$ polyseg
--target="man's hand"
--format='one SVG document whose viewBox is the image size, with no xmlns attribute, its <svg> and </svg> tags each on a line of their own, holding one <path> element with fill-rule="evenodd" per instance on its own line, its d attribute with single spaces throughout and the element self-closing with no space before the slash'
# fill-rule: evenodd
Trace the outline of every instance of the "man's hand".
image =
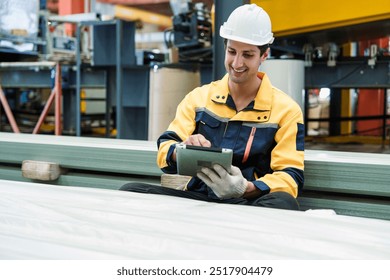
<svg viewBox="0 0 390 280">
<path fill-rule="evenodd" d="M 205 138 L 202 134 L 195 134 L 190 136 L 189 136 L 183 143 L 187 145 L 201 146 L 204 147 L 211 147 L 211 145 L 210 141 Z"/>
<path fill-rule="evenodd" d="M 184 142 L 183 140 L 183 144 L 190 145 L 206 147 L 211 147 L 211 142 L 205 138 L 202 134 L 196 134 L 189 136 Z M 173 161 L 176 161 L 176 148 L 172 156 Z"/>
<path fill-rule="evenodd" d="M 204 183 L 212 189 L 219 199 L 225 199 L 242 197 L 246 190 L 248 185 L 247 180 L 243 176 L 240 169 L 234 166 L 231 167 L 231 173 L 228 173 L 224 168 L 217 164 L 216 164 L 211 168 L 203 167 L 200 172 L 197 173 L 197 177 L 201 179 Z"/>
</svg>

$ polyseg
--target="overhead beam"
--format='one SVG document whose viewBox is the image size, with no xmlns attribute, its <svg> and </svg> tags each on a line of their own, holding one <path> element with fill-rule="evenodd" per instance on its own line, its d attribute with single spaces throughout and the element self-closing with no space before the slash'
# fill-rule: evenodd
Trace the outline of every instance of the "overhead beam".
<svg viewBox="0 0 390 280">
<path fill-rule="evenodd" d="M 140 5 L 153 4 L 168 3 L 171 1 L 169 0 L 98 0 L 98 2 L 105 3 L 115 4 L 126 5 Z"/>
<path fill-rule="evenodd" d="M 305 67 L 305 88 L 320 88 L 324 87 L 333 88 L 390 88 L 390 81 L 388 73 L 389 69 L 389 61 L 387 60 L 380 61 L 378 60 L 374 66 L 368 65 L 367 58 L 361 58 L 360 60 L 342 61 L 337 61 L 336 67 L 329 67 L 326 62 L 315 62 L 312 67 Z"/>
<path fill-rule="evenodd" d="M 152 24 L 155 24 L 162 27 L 167 28 L 172 26 L 172 21 L 171 17 L 166 16 L 152 12 L 150 12 L 135 8 L 121 5 L 115 5 L 114 8 L 114 13 L 115 17 L 121 19 L 129 21 L 139 21 Z"/>
</svg>

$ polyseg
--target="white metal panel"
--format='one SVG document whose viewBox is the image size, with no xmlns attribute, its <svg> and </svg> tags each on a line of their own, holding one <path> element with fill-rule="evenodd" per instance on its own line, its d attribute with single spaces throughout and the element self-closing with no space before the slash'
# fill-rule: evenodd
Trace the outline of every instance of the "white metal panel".
<svg viewBox="0 0 390 280">
<path fill-rule="evenodd" d="M 233 259 L 334 259 L 390 259 L 390 241 L 388 237 L 390 230 L 390 221 L 336 215 L 331 211 L 310 211 L 306 212 L 271 209 L 239 205 L 231 205 L 211 203 L 182 198 L 99 189 L 77 188 L 0 180 L 0 259 L 165 259 Z"/>
</svg>

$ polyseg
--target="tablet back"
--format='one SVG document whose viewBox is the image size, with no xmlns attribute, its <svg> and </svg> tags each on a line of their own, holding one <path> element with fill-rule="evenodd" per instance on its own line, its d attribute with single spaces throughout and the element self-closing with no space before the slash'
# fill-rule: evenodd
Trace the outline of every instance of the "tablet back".
<svg viewBox="0 0 390 280">
<path fill-rule="evenodd" d="M 213 164 L 216 163 L 220 165 L 230 172 L 232 161 L 233 152 L 231 149 L 219 148 L 208 148 L 204 147 L 187 145 L 183 144 L 177 144 L 176 147 L 177 154 L 176 155 L 178 170 L 178 174 L 182 175 L 195 176 L 197 172 L 203 167 L 212 167 Z"/>
</svg>

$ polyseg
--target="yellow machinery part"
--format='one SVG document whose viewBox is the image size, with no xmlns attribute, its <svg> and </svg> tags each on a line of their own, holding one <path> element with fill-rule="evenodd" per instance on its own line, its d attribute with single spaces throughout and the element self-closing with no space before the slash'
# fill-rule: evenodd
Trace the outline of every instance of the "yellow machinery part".
<svg viewBox="0 0 390 280">
<path fill-rule="evenodd" d="M 352 102 L 352 89 L 342 89 L 341 92 L 341 117 L 352 117 L 352 110 L 351 106 Z M 341 134 L 344 135 L 351 134 L 352 132 L 352 122 L 350 121 L 344 121 L 339 125 L 341 125 L 340 129 Z"/>
<path fill-rule="evenodd" d="M 353 97 L 352 98 L 354 89 L 341 89 L 341 117 L 352 117 L 353 115 L 352 109 Z M 340 131 L 342 135 L 347 135 L 352 134 L 353 127 L 352 126 L 352 121 L 343 121 L 345 122 L 341 122 L 341 124 Z M 342 55 L 345 57 L 349 57 L 353 56 L 353 52 L 352 50 L 351 43 L 345 43 L 342 47 Z"/>
<path fill-rule="evenodd" d="M 80 96 L 81 99 L 80 104 L 80 109 L 81 113 L 85 114 L 87 109 L 87 106 L 85 98 L 86 98 L 86 94 L 85 89 L 81 89 Z"/>
<path fill-rule="evenodd" d="M 371 22 L 382 20 L 390 19 L 390 4 L 389 0 L 378 0 L 367 2 L 352 0 L 331 0 L 323 1 L 301 0 L 253 0 L 250 2 L 261 6 L 269 15 L 271 19 L 273 32 L 278 37 L 305 33 L 310 32 Z"/>
<path fill-rule="evenodd" d="M 165 28 L 172 27 L 172 21 L 171 17 L 151 12 L 141 10 L 141 9 L 134 8 L 121 5 L 115 5 L 114 8 L 114 13 L 115 17 L 121 19 L 131 21 L 139 21 L 137 20 L 147 23 L 155 24 L 157 25 Z"/>
</svg>

